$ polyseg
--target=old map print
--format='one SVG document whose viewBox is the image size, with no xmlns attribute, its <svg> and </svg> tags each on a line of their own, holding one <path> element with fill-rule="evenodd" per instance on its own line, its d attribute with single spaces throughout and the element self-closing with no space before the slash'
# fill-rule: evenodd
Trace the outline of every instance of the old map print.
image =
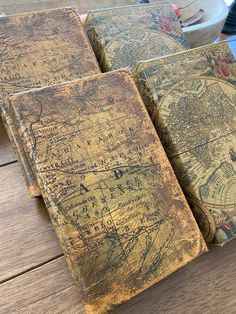
<svg viewBox="0 0 236 314">
<path fill-rule="evenodd" d="M 221 43 L 160 59 L 140 64 L 135 71 L 136 78 L 141 92 L 146 100 L 148 109 L 156 127 L 162 142 L 189 201 L 196 212 L 195 215 L 199 221 L 207 241 L 219 244 L 224 243 L 236 235 L 236 118 L 236 62 L 227 44 Z"/>
<path fill-rule="evenodd" d="M 46 86 L 53 84 L 99 73 L 100 71 L 94 54 L 81 24 L 77 10 L 74 8 L 63 8 L 61 9 L 49 10 L 31 13 L 26 13 L 0 18 L 0 73 L 1 77 L 0 82 L 0 98 L 2 102 L 2 115 L 11 141 L 18 153 L 18 157 L 23 167 L 30 194 L 34 196 L 39 194 L 39 192 L 34 175 L 21 146 L 20 141 L 14 129 L 14 124 L 7 99 L 8 95 L 14 93 L 34 88 Z"/>
<path fill-rule="evenodd" d="M 176 179 L 130 74 L 122 70 L 26 93 L 21 93 L 10 98 L 15 110 L 24 144 L 41 184 L 42 193 L 69 265 L 82 295 L 87 313 L 106 313 L 114 306 L 126 301 L 190 261 L 207 249 L 203 239 Z"/>
<path fill-rule="evenodd" d="M 132 68 L 141 60 L 147 60 L 152 58 L 169 54 L 176 52 L 185 50 L 188 46 L 178 20 L 170 5 L 169 1 L 163 1 L 157 4 L 150 4 L 107 9 L 89 12 L 85 26 L 92 45 L 103 70 L 106 71 L 127 67 Z"/>
</svg>

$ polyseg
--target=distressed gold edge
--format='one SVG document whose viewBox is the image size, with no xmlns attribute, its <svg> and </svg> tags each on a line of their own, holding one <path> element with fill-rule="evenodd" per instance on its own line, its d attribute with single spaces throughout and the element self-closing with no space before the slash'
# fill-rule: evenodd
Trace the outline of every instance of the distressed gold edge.
<svg viewBox="0 0 236 314">
<path fill-rule="evenodd" d="M 188 192 L 184 193 L 186 194 L 186 198 L 188 202 L 189 203 L 193 202 L 193 206 L 195 206 L 200 207 L 200 208 L 203 212 L 207 218 L 209 223 L 210 229 L 209 233 L 211 234 L 207 237 L 204 237 L 205 241 L 206 241 L 207 245 L 210 245 L 214 238 L 216 233 L 216 225 L 214 217 L 211 213 L 206 206 L 203 201 L 199 200 L 196 196 L 188 194 Z M 192 209 L 193 213 L 194 215 L 194 209 Z M 195 218 L 196 220 L 198 222 L 197 218 Z M 195 217 L 195 215 L 193 216 Z"/>
<path fill-rule="evenodd" d="M 218 243 L 210 243 L 208 244 L 209 248 L 220 247 L 222 247 L 232 241 L 236 239 L 236 233 L 234 233 L 234 236 L 226 241 L 225 241 Z"/>
<path fill-rule="evenodd" d="M 89 41 L 94 54 L 102 72 L 108 72 L 113 70 L 112 67 L 107 58 L 107 55 L 105 51 L 105 42 L 102 36 L 95 27 L 89 25 L 90 19 L 90 18 L 87 14 L 86 22 L 85 20 L 84 26 L 85 32 Z M 91 30 L 94 32 L 96 36 L 95 41 L 89 38 L 88 32 Z M 100 48 L 101 49 L 96 49 L 96 45 Z M 100 61 L 100 62 L 98 61 L 99 59 Z"/>
<path fill-rule="evenodd" d="M 19 165 L 20 170 L 25 181 L 26 186 L 30 197 L 36 197 L 40 195 L 40 191 L 38 187 L 37 186 L 36 179 L 34 179 L 34 177 L 30 178 L 27 172 L 23 158 L 18 148 L 20 145 L 23 148 L 22 144 L 17 141 L 14 135 L 14 127 L 16 133 L 17 131 L 13 123 L 11 118 L 3 108 L 0 103 L 1 110 L 0 114 L 9 139 L 11 143 L 11 147 L 12 147 Z M 8 103 L 10 103 L 10 101 L 8 98 Z M 31 168 L 32 172 L 33 174 L 33 170 Z"/>
<path fill-rule="evenodd" d="M 89 81 L 94 78 L 102 76 L 108 76 L 113 73 L 120 72 L 130 73 L 129 68 L 122 68 L 124 69 L 120 69 L 102 73 L 103 72 L 96 74 L 81 78 L 77 78 L 73 80 L 59 83 L 53 84 L 49 86 L 44 86 L 39 88 L 35 88 L 28 90 L 20 92 L 10 94 L 8 98 L 12 101 L 16 101 L 18 97 L 18 96 L 26 94 L 32 94 L 45 90 L 49 89 L 48 90 L 63 86 L 68 86 L 77 84 L 78 81 Z M 13 107 L 14 112 L 17 112 L 17 109 L 14 107 L 18 106 L 15 104 L 11 106 Z"/>
<path fill-rule="evenodd" d="M 175 57 L 179 55 L 186 55 L 186 57 L 191 54 L 195 51 L 202 51 L 209 50 L 211 51 L 213 47 L 222 46 L 226 46 L 226 49 L 227 47 L 235 60 L 235 58 L 229 46 L 227 41 L 226 40 L 218 43 L 212 43 L 202 46 L 194 48 L 188 49 L 186 49 L 183 51 L 178 52 L 170 54 L 171 55 L 161 56 L 157 57 L 146 60 L 143 60 L 139 61 L 135 68 L 133 70 L 135 76 L 136 76 L 144 69 L 142 68 L 144 65 L 148 65 L 156 64 L 156 62 L 165 62 L 165 60 L 171 60 L 169 61 L 175 60 Z"/>
</svg>

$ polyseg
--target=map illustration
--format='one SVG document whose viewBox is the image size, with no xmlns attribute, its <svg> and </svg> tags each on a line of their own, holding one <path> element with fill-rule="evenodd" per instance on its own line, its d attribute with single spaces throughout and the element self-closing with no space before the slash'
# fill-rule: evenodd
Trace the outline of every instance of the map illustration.
<svg viewBox="0 0 236 314">
<path fill-rule="evenodd" d="M 96 59 L 84 32 L 77 10 L 74 8 L 64 8 L 30 13 L 26 13 L 17 15 L 2 17 L 0 21 L 0 39 L 1 43 L 0 50 L 0 96 L 2 116 L 5 125 L 10 139 L 17 153 L 31 195 L 36 196 L 40 194 L 35 177 L 22 148 L 20 141 L 14 128 L 14 122 L 7 96 L 10 94 L 41 87 L 81 77 L 100 73 Z"/>
<path fill-rule="evenodd" d="M 103 70 L 108 71 L 127 67 L 132 68 L 141 60 L 147 60 L 152 58 L 169 54 L 176 52 L 185 50 L 188 46 L 181 29 L 180 24 L 175 15 L 169 2 L 159 2 L 161 3 L 115 8 L 89 12 L 85 26 L 92 45 Z"/>
<path fill-rule="evenodd" d="M 148 104 L 147 108 L 153 120 L 171 163 L 198 220 L 207 241 L 219 244 L 225 243 L 236 235 L 236 139 L 236 62 L 227 44 L 223 43 L 216 45 L 212 45 L 153 61 L 140 63 L 134 72 L 140 90 Z"/>
<path fill-rule="evenodd" d="M 17 117 L 19 131 L 24 139 L 24 144 L 40 182 L 43 196 L 73 275 L 77 282 L 88 313 L 106 313 L 114 306 L 128 300 L 135 295 L 162 279 L 206 250 L 203 239 L 154 129 L 131 76 L 126 71 L 117 71 L 27 93 L 12 96 L 11 101 Z"/>
</svg>

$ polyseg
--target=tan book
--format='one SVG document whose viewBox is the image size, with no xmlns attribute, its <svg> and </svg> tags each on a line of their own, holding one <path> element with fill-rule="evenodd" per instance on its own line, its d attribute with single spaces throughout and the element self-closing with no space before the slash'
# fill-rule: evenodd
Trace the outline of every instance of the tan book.
<svg viewBox="0 0 236 314">
<path fill-rule="evenodd" d="M 31 195 L 35 196 L 40 194 L 34 174 L 22 148 L 16 132 L 14 128 L 14 120 L 10 110 L 7 97 L 9 94 L 49 85 L 82 77 L 101 73 L 96 59 L 79 18 L 79 14 L 75 8 L 65 8 L 8 16 L 0 18 L 0 59 L 1 63 L 0 70 L 1 79 L 0 84 L 0 94 L 2 117 L 12 143 L 15 149 Z"/>
<path fill-rule="evenodd" d="M 231 50 L 231 45 L 235 46 L 235 42 L 210 45 L 165 57 L 140 63 L 134 71 L 136 81 L 170 161 L 190 203 L 203 232 L 205 238 L 208 243 L 223 244 L 236 236 L 236 207 L 235 203 L 236 197 L 236 62 Z"/>
<path fill-rule="evenodd" d="M 133 5 L 108 9 L 104 9 L 93 11 L 89 11 L 85 25 L 88 36 L 99 61 L 101 67 L 103 71 L 108 71 L 126 67 L 133 68 L 140 60 L 144 60 L 185 50 L 189 47 L 183 33 L 179 22 L 175 14 L 169 1 L 160 1 L 157 3 L 153 3 L 141 5 Z"/>
<path fill-rule="evenodd" d="M 203 238 L 176 178 L 132 78 L 126 71 L 116 71 L 37 90 L 13 95 L 10 99 L 16 115 L 19 129 L 25 148 L 35 171 L 47 207 L 71 271 L 79 288 L 85 307 L 86 313 L 105 313 L 151 286 L 194 259 L 207 249 Z"/>
</svg>

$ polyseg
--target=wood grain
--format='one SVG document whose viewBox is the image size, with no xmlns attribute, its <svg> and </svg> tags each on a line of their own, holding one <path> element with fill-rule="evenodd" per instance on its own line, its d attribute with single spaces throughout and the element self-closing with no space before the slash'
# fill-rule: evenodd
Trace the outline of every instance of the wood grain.
<svg viewBox="0 0 236 314">
<path fill-rule="evenodd" d="M 0 186 L 0 198 L 1 196 L 0 213 L 1 217 L 0 222 L 0 281 L 5 280 L 22 272 L 24 272 L 61 254 L 62 254 L 55 236 L 53 228 L 43 202 L 41 198 L 35 199 L 31 199 L 28 194 L 23 178 L 18 168 L 18 164 L 14 163 L 0 168 L 0 176 L 2 184 Z"/>
<path fill-rule="evenodd" d="M 11 146 L 10 142 L 3 124 L 2 120 L 0 118 L 0 166 L 10 162 L 16 161 L 16 156 Z"/>
<path fill-rule="evenodd" d="M 120 314 L 162 314 L 166 313 L 171 314 L 210 314 L 215 313 L 228 314 L 232 314 L 236 312 L 236 301 L 235 297 L 236 281 L 236 241 L 232 241 L 222 248 L 215 248 L 192 263 L 173 274 L 159 284 L 141 294 L 128 303 L 122 305 L 115 313 Z M 71 279 L 63 257 L 57 259 L 23 275 L 0 285 L 0 310 L 1 314 L 19 314 L 24 313 L 31 314 L 38 314 L 45 313 L 56 314 L 60 313 L 83 314 L 83 309 L 78 292 Z"/>
<path fill-rule="evenodd" d="M 143 293 L 128 303 L 121 306 L 118 312 L 120 314 L 136 314 L 140 313 L 151 314 L 155 313 L 181 314 L 210 314 L 215 313 L 228 314 L 232 314 L 236 312 L 236 300 L 235 296 L 236 282 L 236 241 L 234 240 L 223 247 L 214 247 L 211 251 L 175 273 L 159 284 Z"/>
<path fill-rule="evenodd" d="M 0 301 L 0 310 L 1 314 L 16 313 L 48 313 L 53 314 L 60 313 L 73 314 L 78 313 L 83 313 L 79 295 L 77 290 L 73 283 L 68 271 L 63 256 L 54 261 L 40 267 L 14 279 L 5 283 L 0 286 L 0 292 L 1 296 Z"/>
</svg>

